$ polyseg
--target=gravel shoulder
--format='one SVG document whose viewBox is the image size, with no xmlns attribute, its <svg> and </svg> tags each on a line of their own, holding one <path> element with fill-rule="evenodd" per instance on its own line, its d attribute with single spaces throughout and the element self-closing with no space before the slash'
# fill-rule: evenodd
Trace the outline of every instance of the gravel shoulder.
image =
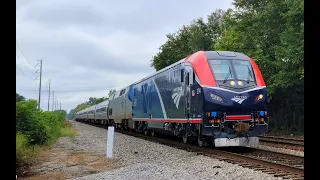
<svg viewBox="0 0 320 180">
<path fill-rule="evenodd" d="M 231 179 L 263 179 L 267 180 L 280 179 L 268 174 L 253 170 L 229 163 L 221 161 L 205 156 L 156 143 L 147 141 L 137 138 L 119 133 L 115 133 L 113 159 L 105 158 L 107 134 L 108 130 L 73 121 L 70 121 L 77 130 L 78 136 L 71 138 L 60 138 L 53 148 L 43 155 L 38 165 L 33 168 L 36 175 L 25 179 L 35 180 L 38 179 L 65 179 L 82 180 L 105 179 L 125 180 L 152 179 L 175 179 L 182 180 L 213 179 L 218 180 Z"/>
</svg>

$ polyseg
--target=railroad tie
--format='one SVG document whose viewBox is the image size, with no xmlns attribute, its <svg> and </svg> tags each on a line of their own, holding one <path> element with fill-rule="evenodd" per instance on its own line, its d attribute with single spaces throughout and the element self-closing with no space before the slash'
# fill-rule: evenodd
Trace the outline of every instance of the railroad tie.
<svg viewBox="0 0 320 180">
<path fill-rule="evenodd" d="M 240 164 L 240 166 L 245 167 L 251 167 L 249 168 L 254 167 L 252 164 Z"/>
<path fill-rule="evenodd" d="M 288 173 L 278 173 L 273 175 L 276 177 L 281 177 L 289 175 Z"/>
<path fill-rule="evenodd" d="M 259 171 L 264 170 L 267 168 L 258 167 L 253 169 L 257 170 L 261 170 Z"/>
<path fill-rule="evenodd" d="M 288 175 L 281 178 L 286 179 L 305 179 L 302 177 L 298 177 L 295 175 Z"/>
</svg>

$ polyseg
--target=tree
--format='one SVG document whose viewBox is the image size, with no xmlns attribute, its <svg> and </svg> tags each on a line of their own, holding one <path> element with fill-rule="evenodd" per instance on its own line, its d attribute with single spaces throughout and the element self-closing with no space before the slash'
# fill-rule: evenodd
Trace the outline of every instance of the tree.
<svg viewBox="0 0 320 180">
<path fill-rule="evenodd" d="M 76 114 L 75 109 L 71 109 L 69 113 L 67 114 L 66 118 L 70 120 L 74 119 L 75 114 L 75 112 Z"/>
<path fill-rule="evenodd" d="M 85 103 L 91 106 L 102 102 L 108 98 L 105 97 L 99 98 L 91 97 L 88 99 L 90 100 Z"/>
<path fill-rule="evenodd" d="M 89 107 L 90 107 L 90 105 L 85 103 L 82 103 L 76 106 L 78 107 L 75 108 L 75 112 L 78 112 Z"/>
<path fill-rule="evenodd" d="M 110 99 L 112 95 L 116 92 L 116 89 L 110 89 L 108 95 L 107 99 Z"/>
<path fill-rule="evenodd" d="M 220 9 L 214 12 L 208 16 L 208 24 L 205 23 L 201 17 L 191 22 L 191 24 L 187 26 L 183 26 L 175 33 L 167 35 L 167 42 L 159 47 L 159 51 L 153 58 L 151 66 L 155 68 L 157 71 L 170 65 L 186 57 L 191 54 L 201 50 L 206 51 L 212 49 L 212 45 L 221 37 L 222 27 L 222 19 L 225 12 Z"/>
<path fill-rule="evenodd" d="M 22 96 L 17 93 L 16 94 L 16 102 L 23 101 L 25 100 L 25 97 Z"/>
</svg>

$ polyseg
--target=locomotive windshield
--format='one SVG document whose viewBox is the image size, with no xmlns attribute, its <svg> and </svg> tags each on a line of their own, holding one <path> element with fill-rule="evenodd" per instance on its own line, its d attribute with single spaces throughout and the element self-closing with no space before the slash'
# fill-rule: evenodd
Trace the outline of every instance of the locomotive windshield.
<svg viewBox="0 0 320 180">
<path fill-rule="evenodd" d="M 215 79 L 225 81 L 230 79 L 234 79 L 248 81 L 254 81 L 253 73 L 251 65 L 249 61 L 239 60 L 208 60 L 209 64 L 212 71 Z"/>
</svg>

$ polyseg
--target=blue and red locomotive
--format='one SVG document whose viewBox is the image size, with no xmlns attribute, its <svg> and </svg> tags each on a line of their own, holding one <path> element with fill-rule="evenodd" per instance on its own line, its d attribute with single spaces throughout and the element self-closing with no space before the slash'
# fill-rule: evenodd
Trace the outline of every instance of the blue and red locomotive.
<svg viewBox="0 0 320 180">
<path fill-rule="evenodd" d="M 146 133 L 169 133 L 182 138 L 186 144 L 189 138 L 197 140 L 199 146 L 213 145 L 217 147 L 236 146 L 244 146 L 257 145 L 259 142 L 258 136 L 266 133 L 268 127 L 267 108 L 267 95 L 265 82 L 257 65 L 251 58 L 241 53 L 226 51 L 199 51 L 125 88 L 117 92 L 109 100 L 109 107 L 117 107 L 111 103 L 118 103 L 118 108 L 107 108 L 108 115 L 126 113 L 116 120 L 106 117 L 106 124 L 111 124 L 120 127 L 132 129 L 136 131 L 142 131 Z M 120 97 L 124 100 L 115 100 Z"/>
</svg>

